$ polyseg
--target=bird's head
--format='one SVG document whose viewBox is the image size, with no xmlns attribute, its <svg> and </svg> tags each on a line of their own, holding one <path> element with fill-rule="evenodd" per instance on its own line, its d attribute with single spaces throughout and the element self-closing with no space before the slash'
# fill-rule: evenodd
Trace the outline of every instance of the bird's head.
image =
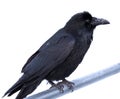
<svg viewBox="0 0 120 99">
<path fill-rule="evenodd" d="M 101 25 L 109 24 L 109 21 L 106 20 L 101 18 L 92 17 L 92 15 L 88 12 L 84 11 L 86 12 L 79 13 L 74 15 L 67 23 L 65 27 L 69 30 L 70 28 L 70 30 L 74 30 L 85 29 L 85 28 L 88 29 L 93 30 L 96 26 Z"/>
</svg>

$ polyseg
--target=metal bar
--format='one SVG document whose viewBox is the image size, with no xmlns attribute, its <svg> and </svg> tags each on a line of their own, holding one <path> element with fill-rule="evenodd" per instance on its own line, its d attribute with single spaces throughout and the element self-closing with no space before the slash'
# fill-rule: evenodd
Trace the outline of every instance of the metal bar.
<svg viewBox="0 0 120 99">
<path fill-rule="evenodd" d="M 118 64 L 103 70 L 97 72 L 89 75 L 82 78 L 81 78 L 71 81 L 75 84 L 74 89 L 75 90 L 76 90 L 86 86 L 93 83 L 103 79 L 107 77 L 111 76 L 120 72 L 120 63 Z M 37 94 L 30 96 L 24 99 L 56 99 L 56 98 L 64 95 L 71 92 L 72 91 L 67 88 L 69 87 L 64 86 L 64 93 L 60 93 L 60 91 L 56 88 L 52 88 Z"/>
</svg>

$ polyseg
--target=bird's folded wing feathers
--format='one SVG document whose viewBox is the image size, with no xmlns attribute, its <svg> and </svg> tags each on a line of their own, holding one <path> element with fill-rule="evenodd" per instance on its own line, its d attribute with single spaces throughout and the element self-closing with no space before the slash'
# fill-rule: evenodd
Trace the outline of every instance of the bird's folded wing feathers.
<svg viewBox="0 0 120 99">
<path fill-rule="evenodd" d="M 51 42 L 49 42 L 49 46 L 44 48 L 44 50 L 40 50 L 38 51 L 29 58 L 25 66 L 23 67 L 22 72 L 26 74 L 29 74 L 29 76 L 37 75 L 40 76 L 40 75 L 44 77 L 46 75 L 54 68 L 59 64 L 63 62 L 69 55 L 73 48 L 75 43 L 75 39 L 74 41 L 73 37 L 66 35 L 68 36 L 64 35 L 62 36 L 61 36 L 58 40 L 51 44 Z M 46 44 L 42 47 L 47 46 Z"/>
</svg>

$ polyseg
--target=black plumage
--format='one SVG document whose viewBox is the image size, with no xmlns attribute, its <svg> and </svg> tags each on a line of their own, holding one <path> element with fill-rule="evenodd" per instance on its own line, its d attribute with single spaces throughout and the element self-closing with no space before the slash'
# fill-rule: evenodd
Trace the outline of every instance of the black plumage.
<svg viewBox="0 0 120 99">
<path fill-rule="evenodd" d="M 22 73 L 23 73 L 22 77 L 4 94 L 10 96 L 19 90 L 21 90 L 16 98 L 17 99 L 22 99 L 35 90 L 37 86 L 41 83 L 41 81 L 45 79 L 49 81 L 51 84 L 55 84 L 52 82 L 55 80 L 64 80 L 65 82 L 65 78 L 69 76 L 77 67 L 81 62 L 90 46 L 91 42 L 93 38 L 93 31 L 97 25 L 105 24 L 109 24 L 109 22 L 107 20 L 103 19 L 99 19 L 91 16 L 91 14 L 87 12 L 83 12 L 75 15 L 69 20 L 63 28 L 58 31 L 47 41 L 30 57 L 22 69 Z"/>
</svg>

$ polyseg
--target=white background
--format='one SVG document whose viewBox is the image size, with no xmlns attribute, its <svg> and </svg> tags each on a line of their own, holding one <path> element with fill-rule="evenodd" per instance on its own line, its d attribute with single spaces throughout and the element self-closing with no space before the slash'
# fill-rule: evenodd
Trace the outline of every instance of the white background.
<svg viewBox="0 0 120 99">
<path fill-rule="evenodd" d="M 92 44 L 83 61 L 79 66 L 75 72 L 67 80 L 71 80 L 82 77 L 86 75 L 97 71 L 107 67 L 111 66 L 120 62 L 120 25 L 120 13 L 119 8 L 120 10 L 119 0 L 0 0 L 0 96 L 1 98 L 5 91 L 9 89 L 18 79 L 21 75 L 20 71 L 28 58 L 50 37 L 59 29 L 63 27 L 68 20 L 69 20 L 71 16 L 79 12 L 88 11 L 94 16 L 102 18 L 109 20 L 111 24 L 97 27 L 94 32 L 94 38 Z M 88 86 L 69 94 L 62 97 L 60 99 L 72 98 L 79 99 L 120 99 L 120 74 L 118 74 Z M 49 88 L 51 86 L 44 80 L 39 87 L 33 94 Z M 4 99 L 15 99 L 16 94 L 9 98 L 5 97 Z"/>
</svg>

